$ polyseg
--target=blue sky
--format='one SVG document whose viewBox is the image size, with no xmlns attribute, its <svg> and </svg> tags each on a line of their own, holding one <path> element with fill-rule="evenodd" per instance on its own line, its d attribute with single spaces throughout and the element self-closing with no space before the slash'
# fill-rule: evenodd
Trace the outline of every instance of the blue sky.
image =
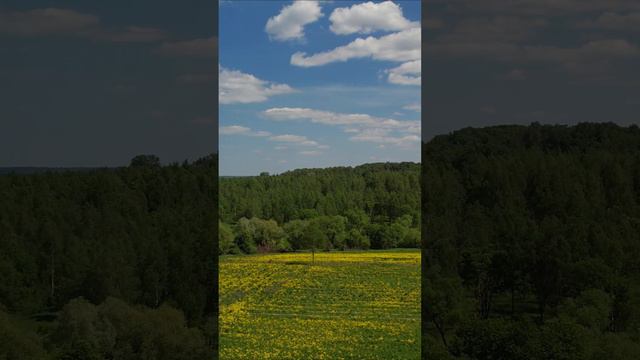
<svg viewBox="0 0 640 360">
<path fill-rule="evenodd" d="M 255 175 L 263 171 L 277 173 L 298 168 L 358 165 L 369 162 L 392 161 L 420 161 L 420 1 L 355 2 L 341 1 L 222 1 L 219 10 L 219 143 L 221 175 Z"/>
<path fill-rule="evenodd" d="M 581 122 L 613 122 L 625 126 L 639 123 L 640 95 L 640 2 L 636 0 L 574 0 L 552 1 L 528 0 L 511 1 L 497 0 L 430 0 L 423 24 L 426 30 L 424 39 L 425 53 L 425 100 L 423 105 L 426 110 L 422 138 L 427 142 L 434 136 L 466 127 L 480 127 L 504 124 L 528 125 L 532 122 L 572 125 Z"/>
<path fill-rule="evenodd" d="M 58 167 L 127 165 L 134 156 L 141 154 L 156 154 L 165 163 L 194 160 L 215 152 L 218 147 L 215 116 L 216 86 L 216 20 L 218 7 L 210 0 L 189 1 L 189 6 L 176 6 L 176 2 L 167 0 L 112 1 L 48 0 L 4 0 L 0 9 L 0 96 L 2 103 L 0 110 L 0 166 L 35 166 Z"/>
</svg>

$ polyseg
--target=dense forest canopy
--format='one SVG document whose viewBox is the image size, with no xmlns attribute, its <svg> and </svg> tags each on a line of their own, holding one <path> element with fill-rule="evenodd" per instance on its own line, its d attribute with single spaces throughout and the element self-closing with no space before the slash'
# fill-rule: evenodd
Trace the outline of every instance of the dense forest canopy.
<svg viewBox="0 0 640 360">
<path fill-rule="evenodd" d="M 206 327 L 214 323 L 217 300 L 214 288 L 216 281 L 217 156 L 213 155 L 194 162 L 161 166 L 158 157 L 145 155 L 134 158 L 129 167 L 75 171 L 51 171 L 27 175 L 12 174 L 0 176 L 0 316 L 0 334 L 12 334 L 28 342 L 39 342 L 35 336 L 20 337 L 11 328 L 22 319 L 54 319 L 47 340 L 53 357 L 86 359 L 101 358 L 135 358 L 143 355 L 143 349 L 130 349 L 133 357 L 123 357 L 128 347 L 146 341 L 169 341 L 162 346 L 177 346 L 174 358 L 188 358 L 189 353 L 202 354 Z M 171 343 L 173 335 L 186 336 L 201 329 L 202 333 L 182 347 Z M 133 327 L 116 322 L 129 315 L 139 318 L 141 323 Z M 153 323 L 170 322 L 152 332 L 142 329 L 154 327 Z M 83 332 L 85 326 L 94 327 L 95 335 Z M 207 341 L 215 341 L 209 333 Z M 145 333 L 157 339 L 147 338 Z"/>
<path fill-rule="evenodd" d="M 219 235 L 220 253 L 251 253 L 257 251 L 283 251 L 305 249 L 354 249 L 409 247 L 419 247 L 420 207 L 420 163 L 377 163 L 351 167 L 340 167 L 321 169 L 300 169 L 277 175 L 262 174 L 254 177 L 220 178 L 220 231 Z"/>
<path fill-rule="evenodd" d="M 640 130 L 636 125 L 624 128 L 613 124 L 585 124 L 574 126 L 500 126 L 481 129 L 464 129 L 445 136 L 439 136 L 423 146 L 423 247 L 426 271 L 423 275 L 423 296 L 425 329 L 423 347 L 429 359 L 634 359 L 640 352 Z"/>
</svg>

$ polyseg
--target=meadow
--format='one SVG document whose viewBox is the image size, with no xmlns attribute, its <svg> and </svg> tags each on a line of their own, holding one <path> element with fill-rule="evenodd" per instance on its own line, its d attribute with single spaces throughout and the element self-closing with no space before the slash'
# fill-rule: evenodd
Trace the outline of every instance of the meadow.
<svg viewBox="0 0 640 360">
<path fill-rule="evenodd" d="M 416 250 L 402 250 L 327 252 L 316 253 L 313 263 L 311 253 L 295 253 L 221 256 L 219 265 L 220 287 L 220 359 L 406 359 L 420 359 L 420 251 Z"/>
</svg>

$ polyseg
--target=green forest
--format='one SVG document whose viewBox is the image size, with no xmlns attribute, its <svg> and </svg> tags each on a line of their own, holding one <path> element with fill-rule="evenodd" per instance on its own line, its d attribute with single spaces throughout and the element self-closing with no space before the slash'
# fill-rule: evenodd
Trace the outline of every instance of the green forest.
<svg viewBox="0 0 640 360">
<path fill-rule="evenodd" d="M 437 137 L 423 145 L 423 338 L 423 353 L 427 359 L 511 359 L 515 360 L 570 359 L 636 359 L 640 353 L 640 129 L 636 126 L 620 127 L 613 124 L 543 125 L 535 123 L 530 126 L 501 126 L 479 129 L 468 128 Z"/>
<path fill-rule="evenodd" d="M 306 250 L 384 249 L 393 248 L 418 248 L 420 244 L 420 164 L 412 163 L 377 163 L 351 167 L 339 167 L 320 169 L 299 169 L 276 175 L 265 173 L 252 177 L 228 177 L 220 179 L 219 226 L 219 254 Z"/>
<path fill-rule="evenodd" d="M 161 166 L 158 157 L 143 154 L 133 159 L 128 167 L 77 171 L 64 169 L 26 175 L 11 174 L 0 176 L 0 359 L 211 359 L 217 342 L 216 252 L 217 156 L 211 156 L 189 163 Z"/>
</svg>

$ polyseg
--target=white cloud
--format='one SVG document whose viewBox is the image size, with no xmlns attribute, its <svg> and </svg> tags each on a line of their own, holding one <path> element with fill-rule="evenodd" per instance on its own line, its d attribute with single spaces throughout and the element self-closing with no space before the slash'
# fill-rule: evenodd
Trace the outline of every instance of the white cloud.
<svg viewBox="0 0 640 360">
<path fill-rule="evenodd" d="M 320 144 L 316 141 L 312 140 L 305 136 L 288 134 L 278 135 L 272 134 L 267 131 L 257 131 L 245 126 L 237 125 L 221 126 L 218 134 L 225 135 L 234 135 L 258 137 L 266 137 L 270 141 L 297 146 L 302 146 L 320 149 L 328 149 L 329 146 Z M 287 150 L 289 146 L 279 145 L 274 148 L 276 150 Z"/>
<path fill-rule="evenodd" d="M 335 62 L 343 62 L 351 59 L 360 58 L 370 58 L 377 60 L 405 62 L 421 59 L 421 29 L 418 27 L 383 36 L 378 38 L 372 36 L 365 38 L 359 38 L 346 45 L 327 51 L 308 56 L 302 52 L 297 52 L 293 54 L 290 61 L 292 65 L 303 67 L 309 67 L 320 66 Z"/>
<path fill-rule="evenodd" d="M 251 136 L 264 137 L 270 136 L 271 134 L 270 132 L 266 131 L 257 131 L 253 133 L 252 132 Z"/>
<path fill-rule="evenodd" d="M 292 65 L 303 67 L 310 67 L 321 66 L 336 62 L 344 62 L 352 59 L 363 58 L 370 58 L 374 60 L 404 62 L 399 66 L 385 71 L 388 75 L 388 81 L 393 84 L 410 85 L 421 85 L 421 27 L 413 27 L 408 29 L 377 38 L 372 36 L 365 38 L 359 38 L 346 45 L 327 51 L 307 56 L 305 52 L 297 52 L 292 55 L 290 61 Z"/>
<path fill-rule="evenodd" d="M 413 61 L 407 62 L 395 68 L 390 69 L 386 71 L 388 74 L 388 80 L 390 83 L 404 85 L 421 85 L 421 60 L 415 60 Z"/>
<path fill-rule="evenodd" d="M 322 154 L 322 152 L 313 150 L 308 150 L 310 151 L 304 151 L 298 152 L 302 155 L 309 156 L 317 156 Z"/>
<path fill-rule="evenodd" d="M 327 111 L 304 108 L 293 108 L 286 107 L 282 108 L 271 108 L 264 111 L 263 114 L 270 119 L 278 121 L 305 120 L 315 123 L 338 126 L 348 126 L 344 132 L 354 132 L 359 131 L 356 127 L 382 128 L 391 129 L 395 129 L 408 132 L 419 132 L 420 125 L 420 121 L 401 121 L 392 119 L 375 117 L 367 114 L 359 114 L 337 113 Z"/>
<path fill-rule="evenodd" d="M 283 134 L 285 135 L 280 135 L 270 136 L 269 140 L 277 142 L 289 143 L 298 145 L 309 146 L 318 146 L 319 144 L 315 141 L 309 139 L 305 136 L 299 135 Z"/>
<path fill-rule="evenodd" d="M 281 41 L 297 39 L 304 39 L 304 26 L 316 21 L 323 15 L 320 7 L 317 1 L 295 1 L 290 5 L 283 7 L 280 13 L 273 17 L 269 18 L 265 27 L 265 31 L 269 34 L 270 38 Z"/>
<path fill-rule="evenodd" d="M 414 104 L 409 104 L 403 107 L 403 109 L 408 110 L 419 112 L 421 112 L 421 104 L 419 103 L 412 103 Z"/>
<path fill-rule="evenodd" d="M 386 1 L 378 3 L 368 2 L 354 5 L 350 7 L 340 8 L 335 9 L 330 16 L 331 25 L 330 28 L 332 32 L 342 35 L 356 33 L 367 34 L 378 30 L 387 31 L 397 31 L 419 26 L 419 22 L 411 22 L 403 16 L 401 7 L 391 1 Z"/>
<path fill-rule="evenodd" d="M 251 129 L 247 127 L 236 125 L 232 125 L 230 126 L 224 126 L 220 127 L 219 132 L 220 134 L 229 135 L 245 134 L 249 132 Z"/>
<path fill-rule="evenodd" d="M 400 146 L 409 146 L 420 140 L 419 133 L 420 135 L 421 125 L 420 121 L 401 121 L 393 119 L 375 117 L 367 114 L 351 114 L 339 113 L 303 108 L 272 108 L 264 111 L 264 115 L 272 120 L 281 121 L 306 120 L 310 122 L 334 126 L 342 126 L 344 132 L 352 134 L 350 140 L 355 141 L 379 143 Z M 317 148 L 325 148 L 322 144 Z"/>
<path fill-rule="evenodd" d="M 265 101 L 271 96 L 285 94 L 295 92 L 295 90 L 288 85 L 274 83 L 260 79 L 250 74 L 235 70 L 231 70 L 221 67 L 219 69 L 219 101 L 221 104 L 242 103 L 252 103 Z"/>
<path fill-rule="evenodd" d="M 223 135 L 239 135 L 259 137 L 264 137 L 271 136 L 271 133 L 264 131 L 254 131 L 247 127 L 238 125 L 232 125 L 228 126 L 223 126 L 219 128 L 219 133 Z"/>
<path fill-rule="evenodd" d="M 354 136 L 350 137 L 350 140 L 360 142 L 371 142 L 381 144 L 388 144 L 403 147 L 413 146 L 416 142 L 420 142 L 420 137 L 416 135 L 396 136 L 392 136 L 388 130 L 382 129 L 366 129 L 358 134 Z"/>
</svg>

